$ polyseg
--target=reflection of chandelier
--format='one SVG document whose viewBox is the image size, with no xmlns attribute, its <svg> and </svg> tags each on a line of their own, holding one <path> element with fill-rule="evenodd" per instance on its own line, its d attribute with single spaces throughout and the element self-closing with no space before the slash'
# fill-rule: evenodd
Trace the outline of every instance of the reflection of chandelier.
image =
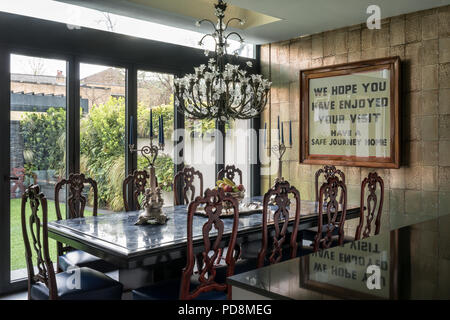
<svg viewBox="0 0 450 320">
<path fill-rule="evenodd" d="M 184 101 L 178 105 L 192 119 L 217 119 L 223 122 L 232 119 L 251 119 L 262 112 L 267 102 L 267 98 L 271 83 L 260 75 L 247 75 L 247 71 L 225 61 L 226 57 L 229 37 L 234 35 L 243 43 L 242 37 L 236 32 L 225 33 L 231 21 L 236 20 L 244 25 L 244 20 L 237 18 L 231 18 L 225 24 L 224 19 L 227 5 L 223 0 L 219 0 L 215 7 L 215 14 L 218 19 L 217 25 L 208 19 L 204 19 L 197 22 L 197 26 L 204 22 L 212 23 L 215 32 L 205 35 L 198 44 L 203 45 L 203 40 L 207 37 L 212 37 L 215 42 L 215 50 L 214 57 L 210 59 L 207 65 L 202 64 L 194 69 L 195 73 L 186 75 L 182 78 L 174 79 L 175 89 L 175 95 L 178 101 Z M 252 67 L 251 62 L 247 62 L 247 67 Z M 207 57 L 209 52 L 205 51 Z"/>
</svg>

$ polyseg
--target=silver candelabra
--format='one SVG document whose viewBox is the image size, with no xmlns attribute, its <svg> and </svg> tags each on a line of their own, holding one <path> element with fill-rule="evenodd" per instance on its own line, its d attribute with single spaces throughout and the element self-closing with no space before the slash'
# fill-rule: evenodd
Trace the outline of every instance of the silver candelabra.
<svg viewBox="0 0 450 320">
<path fill-rule="evenodd" d="M 139 216 L 135 224 L 140 225 L 148 223 L 161 224 L 166 224 L 167 218 L 162 209 L 164 202 L 161 196 L 161 190 L 158 186 L 154 167 L 159 151 L 164 151 L 164 143 L 160 143 L 157 145 L 153 143 L 153 137 L 150 137 L 150 146 L 144 146 L 139 150 L 133 143 L 128 145 L 130 152 L 140 152 L 143 157 L 145 157 L 148 162 L 148 166 L 150 179 L 150 187 L 145 190 L 143 205 L 144 211 Z"/>
</svg>

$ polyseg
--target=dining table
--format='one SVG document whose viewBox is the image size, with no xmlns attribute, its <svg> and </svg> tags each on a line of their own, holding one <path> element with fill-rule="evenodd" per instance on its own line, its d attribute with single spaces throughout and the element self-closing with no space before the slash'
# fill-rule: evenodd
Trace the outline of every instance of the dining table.
<svg viewBox="0 0 450 320">
<path fill-rule="evenodd" d="M 233 300 L 324 300 L 349 299 L 378 300 L 433 299 L 446 300 L 450 299 L 450 265 L 448 261 L 450 244 L 447 231 L 450 227 L 450 215 L 446 214 L 438 217 L 407 220 L 397 226 L 393 226 L 382 229 L 379 234 L 331 248 L 228 277 L 227 282 L 231 287 Z"/>
<path fill-rule="evenodd" d="M 49 237 L 75 249 L 82 250 L 117 266 L 118 274 L 118 279 L 124 286 L 124 290 L 127 291 L 153 283 L 168 275 L 159 273 L 175 267 L 175 274 L 180 275 L 185 263 L 187 240 L 187 206 L 183 205 L 163 207 L 163 212 L 168 218 L 166 224 L 156 224 L 134 225 L 141 211 L 117 212 L 49 222 L 48 227 Z M 240 204 L 239 223 L 237 235 L 237 244 L 261 239 L 262 233 L 262 221 L 261 196 L 244 198 Z M 299 231 L 317 226 L 318 220 L 318 202 L 301 200 L 300 205 L 300 214 Z M 203 248 L 202 227 L 208 218 L 200 214 L 195 214 L 193 221 L 193 238 L 194 252 L 201 252 Z M 224 226 L 223 243 L 227 243 L 232 230 L 233 220 L 231 215 L 223 218 Z M 347 205 L 346 220 L 360 217 L 359 205 Z M 252 204 L 259 204 L 260 209 L 245 213 L 245 208 Z M 210 236 L 213 240 L 216 230 L 212 229 Z M 273 223 L 268 223 L 269 230 L 273 227 Z M 293 218 L 289 223 L 289 228 L 292 228 Z"/>
</svg>

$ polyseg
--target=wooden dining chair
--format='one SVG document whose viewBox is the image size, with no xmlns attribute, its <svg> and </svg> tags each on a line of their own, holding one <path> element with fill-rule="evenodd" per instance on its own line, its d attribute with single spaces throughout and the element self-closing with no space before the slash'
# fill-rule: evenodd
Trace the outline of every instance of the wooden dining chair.
<svg viewBox="0 0 450 320">
<path fill-rule="evenodd" d="M 241 259 L 236 263 L 235 274 L 242 273 L 260 267 L 277 263 L 283 260 L 294 258 L 297 256 L 298 248 L 297 237 L 300 214 L 301 200 L 299 191 L 287 181 L 282 179 L 277 179 L 273 187 L 266 192 L 263 199 L 262 224 L 262 240 L 257 240 L 241 244 Z M 274 230 L 270 238 L 268 227 L 269 222 L 274 224 Z M 291 234 L 288 233 L 288 225 L 291 220 L 293 226 Z M 295 211 L 290 210 L 295 204 Z M 272 249 L 268 249 L 270 243 Z M 292 198 L 288 198 L 291 194 Z"/>
<path fill-rule="evenodd" d="M 194 184 L 195 176 L 197 176 L 199 181 L 199 195 L 201 196 L 203 193 L 203 176 L 201 172 L 192 167 L 185 167 L 175 175 L 173 184 L 174 186 L 174 204 L 177 205 L 187 204 L 195 199 L 195 188 Z M 181 188 L 181 198 L 179 192 L 179 188 Z M 190 197 L 187 196 L 190 191 Z"/>
<path fill-rule="evenodd" d="M 224 202 L 227 201 L 231 204 L 231 209 L 233 212 L 233 224 L 227 245 L 231 248 L 235 248 L 239 221 L 239 212 L 238 203 L 236 199 L 230 196 L 226 196 L 222 189 L 214 190 L 207 189 L 203 197 L 199 196 L 189 204 L 187 216 L 187 262 L 180 279 L 174 280 L 164 281 L 144 288 L 133 290 L 133 298 L 137 300 L 156 300 L 160 299 L 169 300 L 180 299 L 184 300 L 197 299 L 211 299 L 215 300 L 222 299 L 231 298 L 231 293 L 230 286 L 226 281 L 225 277 L 219 279 L 216 277 L 217 269 L 216 261 L 219 253 L 219 249 L 223 248 L 224 242 L 224 224 L 220 216 L 222 212 Z M 194 267 L 199 256 L 194 250 L 193 227 L 194 214 L 199 206 L 204 204 L 204 211 L 209 219 L 202 225 L 203 235 L 203 248 L 201 253 L 202 263 L 197 265 L 198 270 L 195 275 L 196 279 L 193 281 Z M 226 256 L 226 277 L 233 275 L 236 260 L 236 256 L 233 250 L 228 250 Z M 214 231 L 212 235 L 210 231 Z"/>
<path fill-rule="evenodd" d="M 370 172 L 367 178 L 366 176 L 361 184 L 360 211 L 360 219 L 358 227 L 357 227 L 354 240 L 364 239 L 370 236 L 372 231 L 372 224 L 375 223 L 374 235 L 379 234 L 380 230 L 381 220 L 384 198 L 384 180 L 375 172 Z M 380 197 L 377 196 L 377 185 L 379 185 L 380 191 Z M 365 197 L 367 187 L 368 192 L 367 199 Z M 365 211 L 367 211 L 367 215 L 365 215 Z"/>
<path fill-rule="evenodd" d="M 28 277 L 28 300 L 54 300 L 58 299 L 65 300 L 117 300 L 121 298 L 123 288 L 122 284 L 97 271 L 85 267 L 72 269 L 66 272 L 55 273 L 53 264 L 50 258 L 48 239 L 48 211 L 46 198 L 38 185 L 32 185 L 26 189 L 22 196 L 21 211 L 21 219 L 22 231 L 25 249 L 25 255 Z M 27 203 L 28 201 L 31 212 L 27 217 Z M 33 263 L 33 251 L 35 255 L 36 266 Z"/>
<path fill-rule="evenodd" d="M 221 169 L 218 173 L 217 179 L 220 180 L 221 180 L 225 177 L 231 180 L 235 183 L 237 182 L 235 181 L 234 180 L 237 173 L 239 176 L 239 184 L 241 184 L 243 183 L 242 172 L 239 168 L 235 167 L 235 165 L 226 165 L 225 168 Z"/>
<path fill-rule="evenodd" d="M 335 176 L 333 176 L 328 178 L 327 182 L 322 185 L 319 192 L 319 198 L 318 225 L 316 229 L 316 233 L 313 240 L 312 246 L 302 246 L 300 252 L 301 255 L 307 254 L 312 252 L 316 252 L 321 249 L 326 249 L 336 245 L 342 245 L 344 241 L 344 227 L 346 215 L 347 199 L 347 190 L 344 182 Z M 342 200 L 341 208 L 339 208 L 340 202 L 339 204 L 338 197 L 339 191 L 341 192 Z M 325 214 L 326 220 L 325 225 L 323 223 Z"/>
<path fill-rule="evenodd" d="M 127 195 L 127 190 L 130 183 L 132 184 L 133 188 L 133 198 L 136 205 L 136 209 L 139 210 L 141 209 L 141 205 L 139 201 L 139 196 L 144 195 L 147 184 L 147 182 L 150 177 L 149 173 L 145 170 L 134 170 L 133 174 L 129 174 L 123 181 L 123 197 L 124 207 L 125 211 L 130 211 L 131 209 L 128 202 Z"/>
<path fill-rule="evenodd" d="M 343 183 L 345 186 L 345 174 L 334 166 L 332 165 L 326 165 L 315 172 L 315 201 L 318 202 L 319 200 L 319 181 L 322 176 L 323 183 L 327 183 L 328 180 L 332 177 L 338 177 Z M 312 241 L 316 235 L 316 228 L 311 228 L 303 230 L 299 233 L 299 241 L 305 240 Z M 339 203 L 342 204 L 343 198 L 342 192 L 339 196 Z M 335 229 L 336 233 L 338 229 Z"/>
<path fill-rule="evenodd" d="M 290 253 L 289 258 L 295 258 L 297 254 L 297 237 L 300 214 L 301 201 L 299 192 L 295 187 L 290 185 L 289 182 L 282 179 L 277 179 L 274 186 L 264 195 L 262 217 L 263 221 L 262 232 L 262 240 L 261 249 L 258 255 L 258 267 L 262 267 L 266 264 L 272 264 L 280 262 L 284 256 L 283 251 L 288 233 L 288 224 L 293 216 L 293 226 L 289 241 Z M 273 218 L 274 232 L 272 238 L 272 247 L 270 255 L 267 257 L 268 238 L 269 206 L 273 208 Z M 292 216 L 291 212 L 292 200 L 295 200 L 295 211 Z M 293 199 L 289 198 L 289 194 L 293 196 Z M 269 200 L 274 203 L 269 205 Z"/>
<path fill-rule="evenodd" d="M 345 175 L 342 171 L 338 169 L 333 165 L 326 165 L 315 172 L 315 196 L 316 202 L 319 201 L 319 180 L 322 174 L 323 176 L 323 182 L 327 182 L 327 181 L 330 177 L 339 176 L 342 182 L 345 184 Z M 342 196 L 341 194 L 339 202 L 342 203 Z"/>
<path fill-rule="evenodd" d="M 55 187 L 55 204 L 57 219 L 62 220 L 63 218 L 61 214 L 59 195 L 62 188 L 67 185 L 69 188 L 69 197 L 67 201 L 68 219 L 83 218 L 85 209 L 87 202 L 87 198 L 83 193 L 86 184 L 90 185 L 93 191 L 93 202 L 92 215 L 97 217 L 98 197 L 97 182 L 91 178 L 86 178 L 84 174 L 76 173 L 71 173 L 68 179 L 63 179 L 58 182 Z M 70 266 L 87 267 L 103 272 L 109 272 L 117 269 L 115 266 L 99 258 L 80 250 L 74 250 L 71 246 L 66 246 L 59 242 L 57 242 L 58 263 L 57 261 L 58 271 L 66 271 Z"/>
</svg>

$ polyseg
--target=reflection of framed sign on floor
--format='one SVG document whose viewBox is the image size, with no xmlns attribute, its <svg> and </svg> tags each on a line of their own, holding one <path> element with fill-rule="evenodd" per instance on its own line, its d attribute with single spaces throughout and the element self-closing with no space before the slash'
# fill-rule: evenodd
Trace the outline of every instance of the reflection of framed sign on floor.
<svg viewBox="0 0 450 320">
<path fill-rule="evenodd" d="M 300 161 L 304 163 L 315 164 L 327 164 L 372 167 L 399 168 L 400 164 L 400 58 L 393 57 L 303 70 L 300 74 L 301 94 L 300 134 L 301 138 Z"/>
</svg>

